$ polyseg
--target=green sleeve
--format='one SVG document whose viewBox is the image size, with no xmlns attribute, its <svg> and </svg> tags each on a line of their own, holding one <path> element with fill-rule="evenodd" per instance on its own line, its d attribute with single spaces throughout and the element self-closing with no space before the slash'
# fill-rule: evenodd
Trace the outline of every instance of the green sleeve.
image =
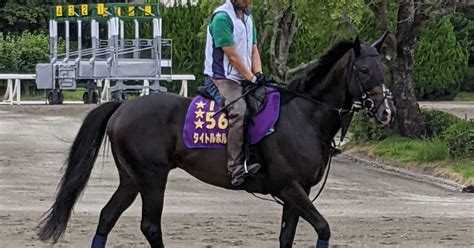
<svg viewBox="0 0 474 248">
<path fill-rule="evenodd" d="M 224 12 L 217 12 L 213 17 L 210 24 L 210 31 L 215 47 L 221 47 L 230 46 L 234 44 L 234 40 L 232 28 L 232 25 L 230 17 Z"/>
<path fill-rule="evenodd" d="M 250 17 L 252 17 L 253 27 L 253 43 L 254 45 L 257 44 L 257 33 L 255 19 L 254 20 L 253 16 Z"/>
</svg>

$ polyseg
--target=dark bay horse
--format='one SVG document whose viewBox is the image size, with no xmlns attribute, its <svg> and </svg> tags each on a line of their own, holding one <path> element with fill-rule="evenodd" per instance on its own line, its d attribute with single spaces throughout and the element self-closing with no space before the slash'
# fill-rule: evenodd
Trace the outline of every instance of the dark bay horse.
<svg viewBox="0 0 474 248">
<path fill-rule="evenodd" d="M 331 232 L 327 222 L 308 198 L 311 187 L 321 181 L 330 156 L 331 142 L 341 126 L 340 109 L 350 109 L 355 101 L 363 102 L 363 106 L 372 112 L 376 119 L 385 124 L 390 122 L 395 111 L 389 91 L 384 86 L 383 68 L 378 53 L 385 35 L 372 45 L 361 44 L 358 39 L 338 43 L 327 51 L 316 64 L 305 71 L 290 83 L 287 88 L 301 96 L 282 91 L 281 113 L 273 134 L 269 135 L 256 145 L 262 169 L 238 188 L 232 186 L 226 167 L 226 149 L 188 149 L 183 142 L 183 124 L 190 99 L 167 93 L 153 95 L 123 102 L 110 102 L 101 105 L 88 114 L 76 137 L 70 150 L 65 173 L 61 180 L 56 200 L 43 221 L 39 234 L 40 239 L 57 241 L 65 230 L 74 205 L 87 183 L 105 134 L 109 136 L 113 155 L 120 177 L 119 187 L 102 210 L 92 247 L 104 247 L 108 235 L 121 215 L 140 194 L 143 203 L 141 229 L 152 247 L 163 247 L 161 220 L 164 194 L 168 175 L 171 169 L 180 168 L 203 182 L 224 188 L 272 195 L 284 202 L 280 237 L 280 247 L 291 247 L 300 216 L 313 226 L 318 236 L 317 247 L 328 247 Z"/>
</svg>

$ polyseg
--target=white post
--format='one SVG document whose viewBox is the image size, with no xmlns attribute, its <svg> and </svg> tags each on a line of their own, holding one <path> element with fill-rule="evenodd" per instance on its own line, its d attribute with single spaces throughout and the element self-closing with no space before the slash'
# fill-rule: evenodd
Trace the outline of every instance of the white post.
<svg viewBox="0 0 474 248">
<path fill-rule="evenodd" d="M 109 79 L 105 79 L 104 85 L 102 91 L 101 98 L 101 102 L 108 102 L 109 100 L 109 93 L 110 81 Z M 99 81 L 102 86 L 102 80 L 99 80 Z M 98 84 L 99 86 L 99 83 Z"/>
<path fill-rule="evenodd" d="M 152 56 L 156 61 L 157 76 L 161 77 L 161 58 L 162 60 L 161 51 L 161 45 L 162 25 L 162 19 L 160 18 L 154 18 L 153 21 L 153 42 L 154 56 Z"/>
<path fill-rule="evenodd" d="M 10 105 L 13 105 L 13 84 L 12 79 L 8 79 L 6 95 L 8 97 L 7 101 L 10 102 Z"/>
<path fill-rule="evenodd" d="M 182 80 L 181 88 L 180 91 L 179 95 L 186 97 L 188 97 L 188 81 L 186 80 Z"/>
<path fill-rule="evenodd" d="M 17 81 L 16 78 L 13 84 L 13 90 L 11 96 L 11 105 L 15 104 L 14 103 L 15 96 L 17 93 Z M 12 81 L 13 83 L 13 78 Z"/>
<path fill-rule="evenodd" d="M 77 39 L 78 45 L 77 43 L 78 56 L 79 60 L 82 56 L 82 22 L 83 21 L 79 20 L 77 22 Z"/>
<path fill-rule="evenodd" d="M 134 21 L 135 27 L 134 32 L 135 30 L 135 35 L 134 44 L 135 48 L 134 55 L 134 59 L 138 59 L 140 54 L 140 52 L 138 52 L 138 50 L 140 47 L 139 41 L 140 35 L 140 28 L 138 20 L 135 19 Z"/>
<path fill-rule="evenodd" d="M 10 105 L 12 105 L 15 103 L 15 101 L 19 106 L 20 102 L 21 86 L 20 79 L 15 79 L 15 84 L 14 82 L 13 90 L 10 91 L 11 94 L 9 99 L 10 101 Z M 11 79 L 9 79 L 9 82 L 14 81 Z M 16 102 L 15 100 L 15 94 L 16 96 Z"/>
<path fill-rule="evenodd" d="M 57 21 L 53 20 L 52 20 L 49 21 L 49 25 L 50 47 L 50 60 L 52 60 L 56 58 L 57 54 L 57 46 L 58 38 Z"/>
<path fill-rule="evenodd" d="M 98 22 L 95 20 L 91 20 L 91 40 L 93 52 L 93 57 L 94 59 L 97 51 L 97 50 L 99 47 L 98 41 L 99 39 Z"/>
<path fill-rule="evenodd" d="M 149 80 L 144 80 L 143 88 L 141 96 L 144 96 L 149 95 L 150 91 L 149 92 L 150 86 L 149 88 L 150 83 L 149 85 Z"/>
<path fill-rule="evenodd" d="M 65 55 L 64 62 L 68 62 L 69 61 L 70 49 L 70 23 L 69 21 L 65 21 L 65 49 L 66 51 Z"/>
<path fill-rule="evenodd" d="M 56 88 L 55 80 L 56 82 L 55 64 L 57 59 L 58 47 L 58 25 L 57 21 L 53 20 L 49 20 L 49 28 L 50 34 L 49 32 L 50 38 L 50 60 L 51 66 L 53 69 L 51 71 L 51 84 L 52 82 L 51 88 L 54 89 Z"/>
<path fill-rule="evenodd" d="M 119 50 L 124 50 L 125 46 L 125 39 L 124 30 L 125 24 L 123 20 L 120 20 L 119 22 L 120 32 L 119 30 L 120 41 L 120 45 Z M 123 55 L 122 56 L 123 58 Z"/>
<path fill-rule="evenodd" d="M 15 82 L 15 87 L 16 93 L 17 95 L 16 94 L 17 101 L 16 99 L 17 105 L 20 105 L 21 103 L 21 81 L 20 79 L 16 79 Z"/>
</svg>

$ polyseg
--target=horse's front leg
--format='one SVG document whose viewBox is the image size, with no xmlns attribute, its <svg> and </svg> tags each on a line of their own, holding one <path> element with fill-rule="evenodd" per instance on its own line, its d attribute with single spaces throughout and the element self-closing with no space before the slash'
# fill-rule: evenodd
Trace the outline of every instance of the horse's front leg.
<svg viewBox="0 0 474 248">
<path fill-rule="evenodd" d="M 331 235 L 329 225 L 323 217 L 316 209 L 308 197 L 308 195 L 303 188 L 299 183 L 295 181 L 283 190 L 282 190 L 280 194 L 280 198 L 286 203 L 287 203 L 292 207 L 296 209 L 299 215 L 311 224 L 316 231 L 318 235 L 317 248 L 325 248 L 329 247 L 329 240 Z"/>
<path fill-rule="evenodd" d="M 296 208 L 290 206 L 290 204 L 286 203 L 285 202 L 283 209 L 282 217 L 281 228 L 279 239 L 280 243 L 280 248 L 288 248 L 292 247 L 295 234 L 299 218 L 299 216 L 298 212 Z"/>
</svg>

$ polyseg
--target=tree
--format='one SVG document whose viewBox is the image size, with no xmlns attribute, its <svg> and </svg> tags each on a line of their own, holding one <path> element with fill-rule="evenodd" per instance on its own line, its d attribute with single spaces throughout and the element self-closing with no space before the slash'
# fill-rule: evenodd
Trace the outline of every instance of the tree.
<svg viewBox="0 0 474 248">
<path fill-rule="evenodd" d="M 425 132 L 424 124 L 418 103 L 413 90 L 413 77 L 414 49 L 422 28 L 430 19 L 451 13 L 454 9 L 460 6 L 465 7 L 474 6 L 474 1 L 456 0 L 445 1 L 427 0 L 423 1 L 407 0 L 397 0 L 396 2 L 398 9 L 396 16 L 396 24 L 389 36 L 386 43 L 385 53 L 389 59 L 390 76 L 393 83 L 392 88 L 397 109 L 397 125 L 399 133 L 403 136 L 412 137 L 421 137 Z M 389 0 L 364 0 L 376 17 L 378 29 L 383 32 L 391 30 L 388 12 Z"/>
<path fill-rule="evenodd" d="M 0 29 L 3 32 L 20 34 L 24 31 L 45 32 L 47 31 L 49 14 L 49 6 L 52 1 L 41 1 L 27 0 L 15 1 L 9 0 L 0 4 Z"/>
<path fill-rule="evenodd" d="M 254 0 L 252 7 L 252 11 L 256 20 L 258 36 L 258 42 L 265 71 L 270 71 L 277 80 L 284 82 L 289 80 L 299 71 L 314 63 L 316 59 L 333 41 L 347 38 L 349 35 L 345 26 L 348 19 L 357 24 L 361 21 L 362 13 L 364 6 L 361 1 L 343 0 L 335 1 L 325 0 Z"/>
<path fill-rule="evenodd" d="M 467 41 L 465 37 L 457 37 L 452 23 L 451 24 L 452 15 L 430 21 L 423 29 L 422 34 L 417 42 L 415 51 L 414 76 L 414 88 L 417 99 L 430 100 L 452 100 L 459 91 L 461 83 L 463 80 L 467 67 L 469 54 Z"/>
</svg>

